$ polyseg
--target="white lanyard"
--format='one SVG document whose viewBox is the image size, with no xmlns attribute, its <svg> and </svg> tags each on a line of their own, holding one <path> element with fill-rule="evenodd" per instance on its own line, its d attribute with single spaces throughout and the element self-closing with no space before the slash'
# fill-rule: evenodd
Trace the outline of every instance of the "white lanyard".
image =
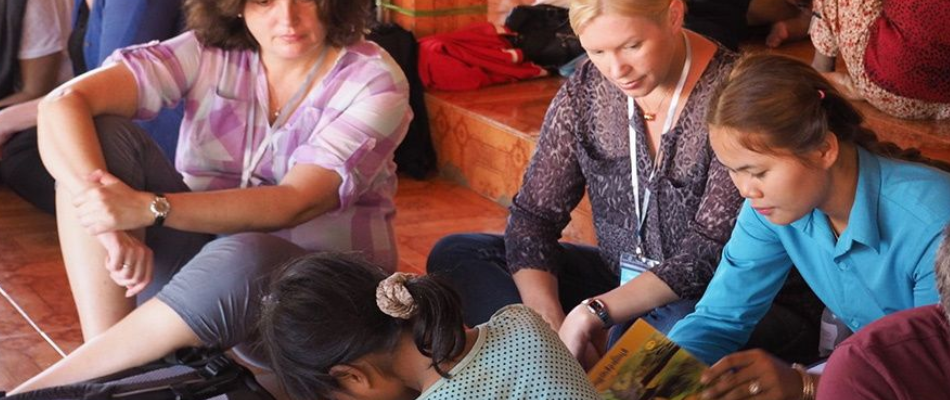
<svg viewBox="0 0 950 400">
<path fill-rule="evenodd" d="M 638 256 L 642 256 L 642 228 L 645 221 L 651 195 L 649 187 L 645 188 L 642 210 L 639 193 L 636 132 L 633 125 L 633 119 L 635 111 L 635 103 L 633 97 L 628 97 L 628 110 L 630 122 L 628 128 L 629 135 L 631 168 L 632 172 L 631 179 L 638 224 L 636 234 L 638 240 L 636 250 Z M 661 132 L 661 138 L 669 132 L 673 126 L 675 113 L 677 106 L 688 76 L 691 64 L 691 45 L 684 31 L 684 36 L 686 55 L 681 75 L 671 99 L 670 105 Z M 658 149 L 653 168 L 648 179 L 651 183 L 659 168 L 663 154 L 661 141 L 657 145 Z"/>
<path fill-rule="evenodd" d="M 247 124 L 245 147 L 241 184 L 241 188 L 247 188 L 250 184 L 252 174 L 262 160 L 267 148 L 276 148 L 274 144 L 276 133 L 289 118 L 296 105 L 309 90 L 323 61 L 327 54 L 329 46 L 325 45 L 320 55 L 308 73 L 304 82 L 287 103 L 281 109 L 274 123 L 268 125 L 264 139 L 255 153 L 253 149 L 253 137 L 256 126 L 255 122 L 258 106 L 252 106 Z M 255 72 L 254 76 L 259 76 L 260 60 L 259 56 L 254 58 L 252 68 Z M 265 107 L 264 102 L 257 102 L 261 108 Z"/>
</svg>

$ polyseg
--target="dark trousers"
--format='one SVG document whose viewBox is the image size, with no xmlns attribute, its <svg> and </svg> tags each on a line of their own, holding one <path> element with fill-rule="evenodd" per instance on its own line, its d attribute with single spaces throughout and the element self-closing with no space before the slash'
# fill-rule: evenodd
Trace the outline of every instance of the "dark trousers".
<svg viewBox="0 0 950 400">
<path fill-rule="evenodd" d="M 434 246 L 427 261 L 427 271 L 430 275 L 442 277 L 454 286 L 461 296 L 465 323 L 471 327 L 485 322 L 499 309 L 510 304 L 522 303 L 518 290 L 507 268 L 503 236 L 486 234 L 461 234 L 444 237 Z M 620 278 L 605 267 L 597 249 L 592 247 L 562 243 L 563 255 L 559 268 L 558 290 L 562 307 L 567 312 L 585 299 L 609 291 L 617 286 Z"/>
<path fill-rule="evenodd" d="M 51 214 L 55 214 L 55 197 L 54 180 L 42 163 L 37 145 L 37 133 L 35 127 L 13 135 L 2 147 L 2 159 L 0 159 L 0 174 L 4 184 L 30 203 L 43 211 Z"/>
<path fill-rule="evenodd" d="M 471 327 L 486 322 L 499 308 L 522 301 L 507 266 L 503 236 L 487 234 L 459 234 L 443 238 L 433 247 L 427 262 L 427 273 L 441 277 L 454 286 L 461 296 L 465 323 Z M 774 305 L 754 330 L 746 348 L 762 348 L 789 362 L 810 362 L 817 355 L 818 329 L 816 322 L 804 317 L 781 305 Z M 562 243 L 562 256 L 558 268 L 558 289 L 562 308 L 567 312 L 585 299 L 610 291 L 619 285 L 619 279 L 604 262 L 595 247 Z M 676 322 L 692 312 L 697 299 L 685 299 L 658 308 L 642 317 L 662 332 L 668 332 Z M 628 321 L 613 329 L 612 339 L 617 339 L 634 321 Z"/>
</svg>

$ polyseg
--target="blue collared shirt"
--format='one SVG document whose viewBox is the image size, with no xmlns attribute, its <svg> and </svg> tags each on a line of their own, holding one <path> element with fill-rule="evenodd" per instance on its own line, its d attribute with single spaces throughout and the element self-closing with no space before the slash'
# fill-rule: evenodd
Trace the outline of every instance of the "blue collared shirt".
<svg viewBox="0 0 950 400">
<path fill-rule="evenodd" d="M 724 249 L 721 262 L 695 312 L 677 324 L 670 333 L 671 339 L 704 361 L 711 363 L 743 346 L 757 323 L 768 310 L 794 264 L 821 300 L 854 331 L 890 313 L 938 302 L 934 274 L 934 257 L 942 238 L 942 231 L 950 219 L 950 174 L 924 165 L 879 157 L 859 148 L 859 177 L 848 225 L 837 241 L 827 216 L 817 209 L 787 226 L 775 225 L 753 210 L 748 201 L 743 205 L 731 238 Z"/>
<path fill-rule="evenodd" d="M 178 35 L 184 26 L 183 0 L 95 0 L 87 22 L 87 30 L 83 40 L 83 58 L 89 71 L 98 67 L 116 49 L 157 40 L 166 40 Z M 177 143 L 179 129 L 183 116 L 183 105 L 163 110 L 153 119 L 146 121 L 135 121 L 141 126 L 155 139 L 169 159 L 174 159 Z M 75 0 L 73 11 L 74 28 L 78 22 L 80 8 L 86 0 Z M 76 70 L 76 76 L 86 72 Z"/>
</svg>

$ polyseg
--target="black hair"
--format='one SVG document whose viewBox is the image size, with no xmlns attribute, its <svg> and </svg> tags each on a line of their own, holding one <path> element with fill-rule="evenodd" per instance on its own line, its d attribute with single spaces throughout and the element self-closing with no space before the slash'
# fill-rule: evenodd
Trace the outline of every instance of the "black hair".
<svg viewBox="0 0 950 400">
<path fill-rule="evenodd" d="M 351 363 L 366 355 L 390 352 L 394 350 L 402 333 L 407 329 L 411 330 L 415 345 L 421 353 L 432 359 L 432 366 L 441 376 L 448 377 L 441 365 L 460 356 L 465 346 L 465 333 L 459 296 L 450 286 L 429 276 L 414 277 L 404 284 L 417 305 L 418 313 L 408 320 L 395 318 L 381 312 L 376 303 L 376 286 L 388 276 L 382 269 L 356 256 L 339 253 L 318 253 L 292 260 L 279 269 L 270 286 L 269 294 L 265 297 L 259 325 L 263 346 L 278 378 L 291 396 L 298 400 L 330 397 L 339 387 L 336 379 L 330 375 L 330 367 Z"/>
</svg>

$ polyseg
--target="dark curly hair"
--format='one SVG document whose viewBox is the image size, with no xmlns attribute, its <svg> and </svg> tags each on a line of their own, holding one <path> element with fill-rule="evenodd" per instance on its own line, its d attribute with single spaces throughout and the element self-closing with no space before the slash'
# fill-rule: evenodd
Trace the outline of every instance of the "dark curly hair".
<svg viewBox="0 0 950 400">
<path fill-rule="evenodd" d="M 259 44 L 246 28 L 245 23 L 239 16 L 248 0 L 186 0 L 184 7 L 186 12 L 188 29 L 193 30 L 200 41 L 205 45 L 228 50 L 259 50 Z M 326 29 L 326 42 L 332 46 L 343 47 L 353 44 L 362 37 L 368 19 L 370 2 L 365 0 L 312 0 L 317 6 L 319 19 Z"/>
</svg>

